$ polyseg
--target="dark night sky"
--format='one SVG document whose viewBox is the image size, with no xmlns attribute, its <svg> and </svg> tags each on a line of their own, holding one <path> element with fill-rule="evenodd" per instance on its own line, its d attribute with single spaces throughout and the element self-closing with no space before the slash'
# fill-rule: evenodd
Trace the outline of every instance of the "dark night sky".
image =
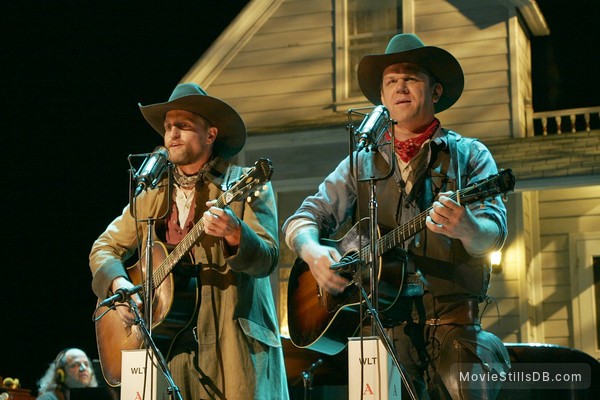
<svg viewBox="0 0 600 400">
<path fill-rule="evenodd" d="M 3 112 L 2 153 L 6 178 L 2 198 L 4 255 L 1 269 L 0 376 L 18 377 L 26 388 L 33 389 L 49 363 L 61 349 L 72 346 L 80 347 L 93 357 L 97 356 L 92 318 L 95 300 L 91 291 L 88 255 L 92 242 L 127 203 L 129 179 L 127 155 L 150 151 L 163 141 L 141 117 L 137 103 L 148 104 L 166 100 L 178 81 L 247 3 L 241 0 L 199 1 L 99 0 L 7 1 L 0 3 L 0 25 L 11 33 L 1 35 L 2 81 Z"/>
<path fill-rule="evenodd" d="M 92 242 L 128 201 L 128 154 L 147 152 L 160 143 L 160 138 L 144 121 L 136 105 L 165 101 L 178 81 L 247 2 L 242 0 L 202 1 L 85 1 L 33 1 L 3 0 L 0 5 L 0 25 L 7 30 L 0 37 L 3 139 L 2 154 L 6 178 L 2 196 L 4 257 L 1 268 L 0 375 L 20 378 L 24 388 L 35 389 L 35 383 L 58 351 L 69 346 L 81 347 L 93 357 L 97 356 L 91 315 L 96 301 L 91 291 L 87 256 Z M 597 68 L 599 54 L 591 44 L 596 24 L 586 7 L 591 1 L 578 0 L 572 2 L 538 1 L 552 29 L 552 37 L 534 40 L 535 111 L 600 105 L 598 79 L 582 68 Z"/>
</svg>

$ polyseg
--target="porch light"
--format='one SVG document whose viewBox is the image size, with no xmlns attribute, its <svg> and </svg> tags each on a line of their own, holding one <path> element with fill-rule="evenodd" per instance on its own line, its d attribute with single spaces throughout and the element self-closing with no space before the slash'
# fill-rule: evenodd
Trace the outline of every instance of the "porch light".
<svg viewBox="0 0 600 400">
<path fill-rule="evenodd" d="M 502 271 L 502 253 L 501 251 L 498 251 L 490 253 L 490 264 L 492 268 L 492 272 L 495 273 L 501 273 Z"/>
</svg>

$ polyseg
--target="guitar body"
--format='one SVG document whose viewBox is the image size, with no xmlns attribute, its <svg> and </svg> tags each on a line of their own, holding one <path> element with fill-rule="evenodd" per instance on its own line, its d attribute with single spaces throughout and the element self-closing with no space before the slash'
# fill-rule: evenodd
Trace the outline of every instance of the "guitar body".
<svg viewBox="0 0 600 400">
<path fill-rule="evenodd" d="M 320 289 L 307 264 L 298 258 L 291 269 L 288 287 L 288 324 L 292 343 L 298 347 L 311 349 L 330 355 L 336 354 L 346 346 L 349 337 L 355 335 L 361 325 L 360 305 L 362 304 L 358 282 L 362 281 L 363 288 L 370 295 L 370 288 L 368 272 L 364 272 L 361 280 L 359 275 L 360 271 L 355 260 L 368 259 L 370 241 L 369 228 L 369 218 L 355 224 L 341 240 L 320 239 L 321 244 L 335 248 L 343 256 L 334 269 L 354 283 L 341 294 L 334 296 Z M 409 221 L 395 228 L 376 240 L 376 244 L 381 263 L 377 279 L 378 295 L 378 314 L 384 325 L 403 321 L 404 297 L 400 296 L 403 286 L 405 253 L 396 249 L 426 227 L 426 220 L 431 207 Z M 476 182 L 450 195 L 452 200 L 464 205 L 483 200 L 514 189 L 515 178 L 509 168 L 480 181 Z M 411 282 L 407 282 L 407 292 L 410 292 Z"/>
<path fill-rule="evenodd" d="M 152 261 L 153 269 L 151 284 L 153 294 L 152 337 L 165 359 L 169 359 L 172 346 L 180 335 L 195 324 L 199 308 L 199 291 L 197 279 L 197 268 L 191 263 L 179 263 L 185 258 L 196 243 L 201 242 L 204 235 L 204 218 L 201 218 L 169 253 L 163 243 L 155 242 Z M 120 386 L 121 376 L 121 351 L 140 349 L 144 343 L 144 339 L 137 325 L 125 328 L 117 311 L 97 306 L 95 313 L 97 344 L 100 359 L 105 380 L 112 386 Z M 265 184 L 270 180 L 273 172 L 271 160 L 261 158 L 244 174 L 237 179 L 215 202 L 216 207 L 223 208 L 235 201 L 250 201 L 252 195 L 258 196 L 260 186 L 267 188 Z M 146 257 L 142 257 L 140 262 L 128 269 L 129 278 L 136 285 L 146 286 L 142 280 L 145 269 Z"/>
<path fill-rule="evenodd" d="M 361 325 L 360 306 L 362 302 L 358 281 L 360 272 L 357 265 L 354 272 L 341 274 L 355 283 L 347 287 L 343 293 L 334 296 L 320 289 L 307 264 L 299 258 L 293 264 L 288 283 L 288 324 L 292 343 L 301 348 L 306 348 L 330 355 L 336 354 L 345 348 L 348 338 L 356 334 Z M 379 312 L 393 315 L 394 307 L 399 297 L 404 272 L 402 262 L 389 255 L 384 255 L 380 260 L 378 283 L 379 299 Z M 369 219 L 365 218 L 356 224 L 340 240 L 320 239 L 321 244 L 333 247 L 344 257 L 358 252 L 359 246 L 369 244 Z M 364 267 L 362 277 L 362 286 L 370 293 L 369 269 Z"/>
<path fill-rule="evenodd" d="M 194 324 L 199 310 L 199 292 L 196 267 L 189 263 L 180 263 L 196 243 L 201 242 L 204 235 L 204 218 L 201 218 L 172 250 L 169 255 L 166 247 L 161 242 L 155 242 L 152 261 L 153 269 L 151 284 L 153 295 L 152 337 L 162 354 L 168 361 L 173 344 L 181 334 Z M 125 328 L 116 310 L 107 310 L 107 307 L 97 307 L 95 313 L 97 344 L 100 359 L 105 380 L 112 386 L 120 386 L 121 376 L 121 351 L 141 349 L 144 340 L 138 326 Z M 272 161 L 262 158 L 244 174 L 237 179 L 216 201 L 215 206 L 222 208 L 235 201 L 250 201 L 252 195 L 258 195 L 258 189 L 270 180 L 273 172 Z M 146 257 L 142 257 L 140 262 L 130 268 L 128 274 L 134 285 L 141 284 L 145 269 Z"/>
<path fill-rule="evenodd" d="M 174 270 L 162 282 L 153 292 L 152 336 L 162 354 L 168 359 L 172 344 L 179 334 L 195 322 L 199 304 L 199 296 L 197 279 Z M 108 384 L 112 386 L 118 386 L 121 382 L 121 351 L 140 349 L 144 347 L 144 338 L 137 325 L 125 327 L 117 310 L 113 309 L 108 311 L 103 317 L 96 321 L 95 327 L 98 351 L 104 377 Z M 128 269 L 129 277 L 134 285 L 142 284 L 142 271 L 146 272 L 146 260 L 143 256 L 140 261 Z M 164 244 L 155 241 L 152 263 L 154 267 L 160 264 L 167 258 L 168 251 Z M 108 307 L 102 307 L 97 310 L 99 314 L 106 312 Z M 117 306 L 126 306 L 125 302 Z"/>
</svg>

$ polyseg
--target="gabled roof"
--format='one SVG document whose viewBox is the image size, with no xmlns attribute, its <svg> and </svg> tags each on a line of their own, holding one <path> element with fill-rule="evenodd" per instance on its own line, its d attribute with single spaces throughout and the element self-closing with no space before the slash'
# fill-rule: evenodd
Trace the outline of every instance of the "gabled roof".
<svg viewBox="0 0 600 400">
<path fill-rule="evenodd" d="M 546 36 L 550 34 L 550 30 L 540 9 L 535 0 L 510 0 L 517 7 L 531 32 L 535 36 Z"/>
<path fill-rule="evenodd" d="M 190 69 L 187 74 L 183 76 L 180 82 L 196 82 L 204 88 L 208 87 L 219 74 L 248 42 L 260 28 L 277 9 L 284 0 L 251 0 L 248 4 L 232 22 L 211 45 L 194 65 Z"/>
<path fill-rule="evenodd" d="M 242 11 L 212 44 L 199 59 L 182 78 L 180 82 L 196 82 L 206 89 L 218 75 L 248 42 L 285 0 L 250 0 L 248 4 Z M 550 35 L 550 31 L 544 17 L 535 0 L 509 0 L 519 10 L 531 32 L 536 36 Z"/>
</svg>

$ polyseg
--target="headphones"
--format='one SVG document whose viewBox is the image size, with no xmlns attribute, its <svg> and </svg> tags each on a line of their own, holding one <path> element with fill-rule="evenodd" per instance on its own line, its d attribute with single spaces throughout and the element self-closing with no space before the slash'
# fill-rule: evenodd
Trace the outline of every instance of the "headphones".
<svg viewBox="0 0 600 400">
<path fill-rule="evenodd" d="M 68 348 L 59 352 L 55 359 L 54 363 L 55 367 L 55 382 L 60 386 L 64 384 L 66 377 L 66 373 L 64 368 L 66 364 L 66 354 L 70 348 Z"/>
</svg>

